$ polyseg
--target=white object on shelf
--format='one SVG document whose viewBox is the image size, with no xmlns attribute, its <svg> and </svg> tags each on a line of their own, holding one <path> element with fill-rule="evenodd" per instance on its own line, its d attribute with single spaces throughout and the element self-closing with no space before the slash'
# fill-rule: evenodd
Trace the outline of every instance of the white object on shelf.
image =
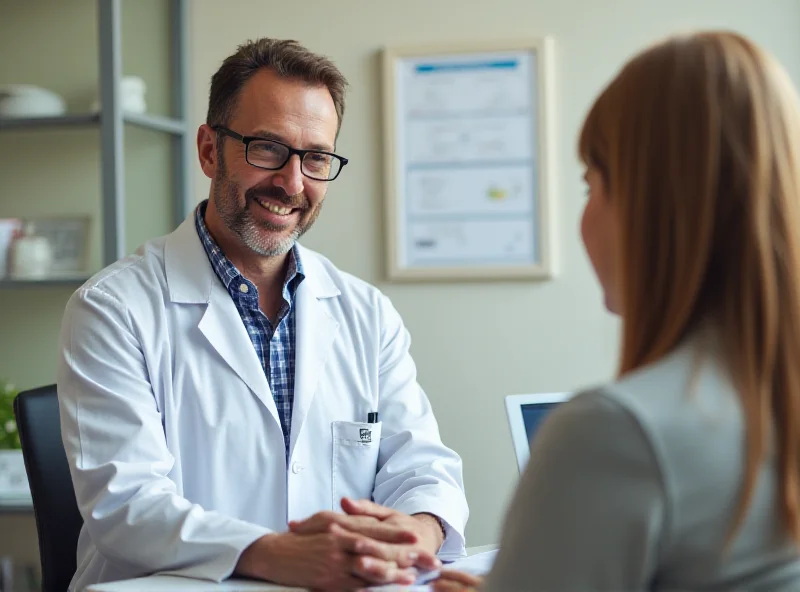
<svg viewBox="0 0 800 592">
<path fill-rule="evenodd" d="M 21 227 L 21 220 L 14 218 L 0 218 L 0 278 L 4 278 L 8 274 L 9 268 L 9 259 L 10 249 L 15 236 Z"/>
<path fill-rule="evenodd" d="M 48 239 L 43 236 L 37 236 L 34 224 L 28 223 L 25 227 L 24 234 L 13 242 L 11 250 L 11 277 L 15 279 L 42 279 L 48 277 L 52 268 L 53 256 L 52 248 Z"/>
<path fill-rule="evenodd" d="M 135 76 L 126 76 L 121 79 L 120 86 L 120 103 L 121 107 L 124 112 L 141 114 L 146 112 L 146 103 L 145 99 L 146 85 L 142 78 Z M 99 99 L 96 99 L 91 106 L 91 112 L 99 112 L 101 105 Z"/>
<path fill-rule="evenodd" d="M 10 85 L 0 86 L 0 117 L 7 118 L 26 118 L 60 116 L 64 114 L 66 109 L 64 100 L 57 94 L 49 90 L 31 85 L 12 84 Z"/>
<path fill-rule="evenodd" d="M 23 458 L 21 450 L 0 450 L 0 500 L 13 500 L 20 501 L 29 499 L 31 495 Z"/>
</svg>

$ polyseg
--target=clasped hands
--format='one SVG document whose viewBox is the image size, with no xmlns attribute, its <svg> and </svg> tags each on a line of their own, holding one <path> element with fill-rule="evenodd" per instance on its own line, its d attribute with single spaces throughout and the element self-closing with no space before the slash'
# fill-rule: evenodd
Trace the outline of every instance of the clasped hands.
<svg viewBox="0 0 800 592">
<path fill-rule="evenodd" d="M 256 541 L 242 553 L 235 569 L 237 574 L 291 586 L 304 587 L 316 590 L 356 590 L 366 586 L 384 584 L 413 584 L 419 571 L 436 570 L 442 565 L 435 555 L 444 540 L 438 521 L 432 515 L 420 514 L 411 516 L 366 500 L 354 500 L 343 498 L 341 504 L 344 513 L 320 512 L 302 521 L 289 523 L 289 532 L 264 536 Z"/>
</svg>

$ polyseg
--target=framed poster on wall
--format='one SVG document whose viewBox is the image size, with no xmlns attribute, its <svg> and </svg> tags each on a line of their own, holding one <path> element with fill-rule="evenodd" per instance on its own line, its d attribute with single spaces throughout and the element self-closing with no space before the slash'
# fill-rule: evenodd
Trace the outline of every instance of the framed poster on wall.
<svg viewBox="0 0 800 592">
<path fill-rule="evenodd" d="M 383 54 L 384 118 L 387 261 L 389 279 L 417 281 L 515 279 L 549 279 L 554 273 L 551 218 L 553 152 L 552 147 L 552 42 L 548 37 L 520 42 L 416 48 L 386 48 Z"/>
</svg>

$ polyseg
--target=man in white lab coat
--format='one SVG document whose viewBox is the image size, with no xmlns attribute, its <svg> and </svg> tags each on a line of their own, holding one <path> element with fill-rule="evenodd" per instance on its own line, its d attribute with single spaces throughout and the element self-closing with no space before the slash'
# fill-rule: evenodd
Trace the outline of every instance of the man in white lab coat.
<svg viewBox="0 0 800 592">
<path fill-rule="evenodd" d="M 64 314 L 58 384 L 63 437 L 84 526 L 80 536 L 74 590 L 99 582 L 166 572 L 218 580 L 237 575 L 320 589 L 353 589 L 372 583 L 408 583 L 414 568 L 435 568 L 439 557 L 462 555 L 467 511 L 459 457 L 442 444 L 430 405 L 417 380 L 407 332 L 389 300 L 373 287 L 335 268 L 330 261 L 295 242 L 318 217 L 328 188 L 347 162 L 335 145 L 344 110 L 344 77 L 331 62 L 293 42 L 264 39 L 242 45 L 212 77 L 207 121 L 196 134 L 200 165 L 211 181 L 210 198 L 172 234 L 146 243 L 134 254 L 100 272 L 73 295 Z"/>
</svg>

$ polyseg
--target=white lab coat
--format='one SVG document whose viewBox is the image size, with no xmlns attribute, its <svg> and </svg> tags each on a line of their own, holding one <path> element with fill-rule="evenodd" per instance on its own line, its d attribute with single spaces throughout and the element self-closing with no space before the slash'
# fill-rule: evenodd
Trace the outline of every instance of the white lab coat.
<svg viewBox="0 0 800 592">
<path fill-rule="evenodd" d="M 77 572 L 71 588 L 79 590 L 92 583 L 165 572 L 215 580 L 229 577 L 242 550 L 265 533 L 286 530 L 288 521 L 302 519 L 321 510 L 339 510 L 340 497 L 367 498 L 409 514 L 428 511 L 443 519 L 448 534 L 441 555 L 463 555 L 467 512 L 460 457 L 442 444 L 429 401 L 417 383 L 415 366 L 409 354 L 409 336 L 396 310 L 377 289 L 337 269 L 325 258 L 301 246 L 300 255 L 306 276 L 296 292 L 296 376 L 288 469 L 278 413 L 265 375 L 234 303 L 209 263 L 190 216 L 173 234 L 146 243 L 135 253 L 99 273 L 73 295 L 67 306 L 62 327 L 58 384 L 63 439 L 84 524 L 78 545 Z M 365 424 L 370 411 L 379 411 L 379 424 Z"/>
</svg>

